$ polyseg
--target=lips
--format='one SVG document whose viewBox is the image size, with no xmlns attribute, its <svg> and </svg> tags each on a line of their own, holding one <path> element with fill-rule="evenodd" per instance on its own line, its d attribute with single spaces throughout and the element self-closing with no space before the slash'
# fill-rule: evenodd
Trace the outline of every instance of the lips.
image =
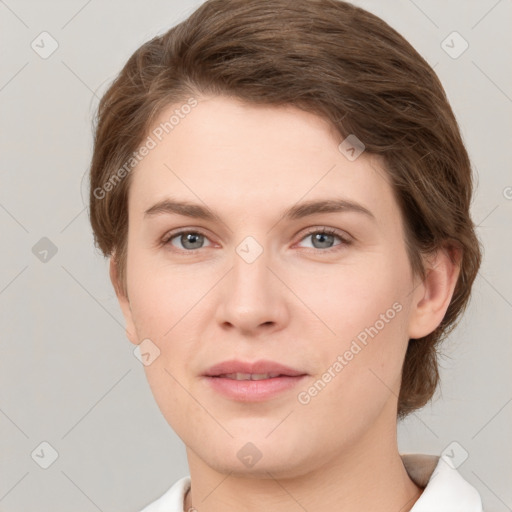
<svg viewBox="0 0 512 512">
<path fill-rule="evenodd" d="M 228 399 L 239 402 L 260 402 L 269 400 L 291 391 L 297 386 L 302 383 L 308 374 L 297 369 L 289 367 L 273 361 L 261 360 L 254 362 L 247 362 L 232 360 L 217 364 L 208 369 L 202 377 L 205 384 L 211 389 Z"/>
<path fill-rule="evenodd" d="M 265 373 L 261 374 L 239 373 L 231 373 L 227 374 L 222 374 L 217 377 L 222 378 L 226 378 L 236 380 L 262 380 L 272 378 L 280 377 L 285 376 L 279 373 Z"/>
<path fill-rule="evenodd" d="M 217 364 L 211 367 L 205 372 L 204 376 L 213 377 L 218 377 L 235 378 L 235 374 L 244 374 L 253 380 L 264 378 L 272 378 L 282 376 L 295 377 L 305 375 L 307 373 L 284 365 L 279 363 L 267 360 L 260 360 L 253 362 L 247 362 L 235 360 L 229 360 Z"/>
</svg>

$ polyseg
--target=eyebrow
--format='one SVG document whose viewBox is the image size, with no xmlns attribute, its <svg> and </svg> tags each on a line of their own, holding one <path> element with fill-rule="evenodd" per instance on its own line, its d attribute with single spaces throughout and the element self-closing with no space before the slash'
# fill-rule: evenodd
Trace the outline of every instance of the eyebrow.
<svg viewBox="0 0 512 512">
<path fill-rule="evenodd" d="M 369 209 L 356 202 L 341 198 L 333 198 L 335 199 L 314 200 L 308 201 L 294 205 L 285 211 L 281 217 L 284 219 L 295 220 L 321 213 L 329 213 L 352 212 L 363 214 L 373 221 L 377 221 L 374 215 Z M 150 217 L 162 214 L 176 214 L 192 218 L 214 221 L 218 218 L 211 210 L 204 206 L 186 201 L 178 201 L 170 199 L 165 199 L 158 202 L 149 208 L 144 212 L 144 217 Z"/>
</svg>

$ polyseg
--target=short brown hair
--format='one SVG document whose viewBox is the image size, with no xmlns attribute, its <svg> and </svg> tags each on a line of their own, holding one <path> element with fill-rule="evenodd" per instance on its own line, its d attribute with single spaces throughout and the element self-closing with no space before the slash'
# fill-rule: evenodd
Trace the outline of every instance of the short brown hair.
<svg viewBox="0 0 512 512">
<path fill-rule="evenodd" d="M 132 55 L 99 104 L 90 177 L 90 217 L 96 244 L 106 256 L 114 256 L 123 293 L 127 294 L 125 273 L 128 218 L 127 200 L 131 173 L 100 198 L 98 192 L 130 158 L 147 135 L 157 115 L 167 106 L 181 102 L 194 95 L 222 95 L 236 98 L 251 104 L 292 105 L 328 120 L 343 139 L 352 133 L 364 143 L 366 152 L 382 156 L 404 222 L 405 241 L 412 269 L 417 276 L 426 277 L 422 256 L 448 244 L 462 249 L 460 273 L 451 302 L 441 323 L 432 333 L 420 339 L 410 339 L 405 357 L 397 412 L 399 418 L 426 404 L 434 394 L 439 378 L 436 347 L 455 325 L 468 303 L 472 286 L 481 262 L 481 248 L 469 212 L 473 189 L 471 166 L 457 123 L 442 86 L 433 70 L 408 42 L 380 18 L 347 2 L 335 0 L 207 0 L 187 19 L 165 33 L 145 43 Z"/>
</svg>

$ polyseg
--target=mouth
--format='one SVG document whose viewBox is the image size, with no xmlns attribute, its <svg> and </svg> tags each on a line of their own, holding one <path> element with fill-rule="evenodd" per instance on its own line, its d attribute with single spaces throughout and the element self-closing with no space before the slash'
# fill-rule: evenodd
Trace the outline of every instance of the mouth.
<svg viewBox="0 0 512 512">
<path fill-rule="evenodd" d="M 226 361 L 210 368 L 202 377 L 210 388 L 229 399 L 242 402 L 259 402 L 268 400 L 290 390 L 302 382 L 308 374 L 299 370 L 270 361 L 259 361 L 251 363 L 236 361 Z"/>
<path fill-rule="evenodd" d="M 280 377 L 286 377 L 291 375 L 287 375 L 278 373 L 263 373 L 259 374 L 241 373 L 230 373 L 228 374 L 214 375 L 213 378 L 223 378 L 241 381 L 248 380 L 263 380 Z"/>
</svg>

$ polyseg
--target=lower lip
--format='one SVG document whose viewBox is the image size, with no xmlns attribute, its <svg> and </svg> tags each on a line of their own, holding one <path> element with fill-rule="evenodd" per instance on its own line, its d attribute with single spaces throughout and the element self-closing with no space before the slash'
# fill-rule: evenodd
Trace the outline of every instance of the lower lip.
<svg viewBox="0 0 512 512">
<path fill-rule="evenodd" d="M 243 402 L 258 402 L 267 400 L 295 387 L 307 376 L 305 374 L 300 376 L 283 376 L 259 380 L 238 380 L 220 377 L 204 377 L 210 386 L 216 391 L 231 399 Z"/>
</svg>

